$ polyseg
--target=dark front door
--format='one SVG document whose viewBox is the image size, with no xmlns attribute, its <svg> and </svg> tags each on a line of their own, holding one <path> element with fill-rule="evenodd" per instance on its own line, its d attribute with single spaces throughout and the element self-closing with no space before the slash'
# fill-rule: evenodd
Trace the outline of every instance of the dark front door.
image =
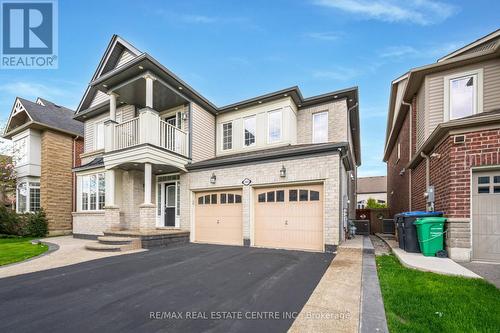
<svg viewBox="0 0 500 333">
<path fill-rule="evenodd" d="M 176 199 L 176 185 L 174 184 L 165 184 L 165 191 L 164 220 L 164 225 L 170 227 L 175 227 L 175 222 L 176 214 L 175 209 Z"/>
</svg>

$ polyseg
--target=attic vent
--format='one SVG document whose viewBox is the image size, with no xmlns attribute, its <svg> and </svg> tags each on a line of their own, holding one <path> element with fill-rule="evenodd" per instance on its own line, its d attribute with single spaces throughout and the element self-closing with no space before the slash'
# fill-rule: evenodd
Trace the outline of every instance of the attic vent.
<svg viewBox="0 0 500 333">
<path fill-rule="evenodd" d="M 464 143 L 465 141 L 465 137 L 466 139 L 465 135 L 458 135 L 454 137 L 454 142 L 455 144 Z"/>
</svg>

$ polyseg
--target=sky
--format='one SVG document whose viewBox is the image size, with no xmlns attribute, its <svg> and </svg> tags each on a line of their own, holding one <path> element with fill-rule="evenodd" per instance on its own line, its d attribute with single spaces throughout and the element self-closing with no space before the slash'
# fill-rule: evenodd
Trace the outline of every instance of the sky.
<svg viewBox="0 0 500 333">
<path fill-rule="evenodd" d="M 362 158 L 359 176 L 386 175 L 386 166 L 382 161 L 390 85 L 393 80 L 412 68 L 435 62 L 438 58 L 499 28 L 500 1 L 364 0 L 344 0 L 160 1 L 145 0 L 139 1 L 80 1 L 60 0 L 58 4 L 59 16 L 59 68 L 49 70 L 0 70 L 0 118 L 5 122 L 9 115 L 16 96 L 34 100 L 39 96 L 70 108 L 76 108 L 112 35 L 118 34 L 142 51 L 150 54 L 216 105 L 221 106 L 298 84 L 305 97 L 355 86 L 359 86 Z"/>
</svg>

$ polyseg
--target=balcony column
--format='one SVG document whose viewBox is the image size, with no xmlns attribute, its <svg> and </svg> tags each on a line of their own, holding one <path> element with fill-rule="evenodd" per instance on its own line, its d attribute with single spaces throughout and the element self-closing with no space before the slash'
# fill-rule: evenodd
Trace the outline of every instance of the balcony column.
<svg viewBox="0 0 500 333">
<path fill-rule="evenodd" d="M 110 108 L 109 119 L 105 121 L 104 126 L 105 124 L 105 152 L 112 151 L 114 149 L 115 129 L 116 123 L 117 125 L 116 118 L 116 98 L 117 96 L 114 92 L 109 93 Z"/>
<path fill-rule="evenodd" d="M 144 76 L 146 83 L 146 98 L 145 105 L 148 109 L 149 108 L 153 109 L 153 84 L 155 79 L 152 75 L 148 74 Z"/>
<path fill-rule="evenodd" d="M 156 206 L 151 202 L 152 182 L 152 163 L 144 163 L 144 203 L 139 206 L 139 227 L 141 231 L 145 231 L 152 230 L 156 228 Z"/>
</svg>

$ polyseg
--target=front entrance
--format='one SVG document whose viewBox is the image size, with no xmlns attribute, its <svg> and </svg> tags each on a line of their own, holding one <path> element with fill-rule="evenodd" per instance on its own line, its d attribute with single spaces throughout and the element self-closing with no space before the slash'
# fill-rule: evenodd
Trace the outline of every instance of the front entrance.
<svg viewBox="0 0 500 333">
<path fill-rule="evenodd" d="M 158 184 L 159 196 L 158 214 L 159 216 L 158 227 L 179 227 L 178 218 L 177 206 L 178 198 L 178 182 L 164 182 Z"/>
<path fill-rule="evenodd" d="M 472 204 L 472 253 L 473 260 L 500 262 L 500 171 L 482 171 L 473 173 L 471 190 Z"/>
</svg>

